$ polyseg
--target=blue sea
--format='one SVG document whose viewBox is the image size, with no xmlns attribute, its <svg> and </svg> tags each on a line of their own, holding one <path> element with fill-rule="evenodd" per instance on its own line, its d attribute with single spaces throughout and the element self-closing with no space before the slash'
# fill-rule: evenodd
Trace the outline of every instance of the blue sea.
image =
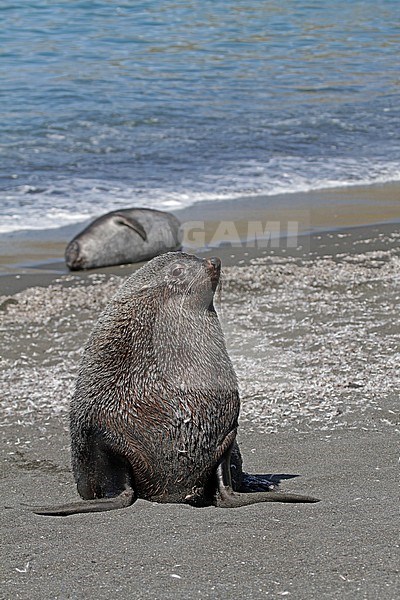
<svg viewBox="0 0 400 600">
<path fill-rule="evenodd" d="M 400 180 L 400 2 L 396 0 L 279 0 L 273 1 L 251 0 L 152 0 L 135 2 L 104 0 L 21 0 L 14 2 L 3 1 L 0 5 L 0 83 L 1 107 L 0 132 L 0 232 L 60 227 L 123 206 L 146 206 L 172 210 L 195 203 L 253 195 L 273 196 L 277 193 Z"/>
</svg>

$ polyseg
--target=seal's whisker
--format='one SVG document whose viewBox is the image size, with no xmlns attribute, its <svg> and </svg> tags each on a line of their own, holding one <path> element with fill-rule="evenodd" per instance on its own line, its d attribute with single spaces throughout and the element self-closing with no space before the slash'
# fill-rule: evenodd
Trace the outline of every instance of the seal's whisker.
<svg viewBox="0 0 400 600">
<path fill-rule="evenodd" d="M 181 319 L 182 313 L 182 309 L 185 301 L 187 297 L 188 297 L 194 283 L 200 278 L 202 274 L 200 270 L 199 270 L 189 282 L 185 289 L 182 299 L 179 306 L 178 313 L 178 333 L 180 330 Z"/>
<path fill-rule="evenodd" d="M 224 273 L 222 269 L 221 269 L 219 281 L 215 292 L 215 297 L 217 298 L 219 306 L 223 305 L 222 304 L 222 292 L 224 277 Z"/>
</svg>

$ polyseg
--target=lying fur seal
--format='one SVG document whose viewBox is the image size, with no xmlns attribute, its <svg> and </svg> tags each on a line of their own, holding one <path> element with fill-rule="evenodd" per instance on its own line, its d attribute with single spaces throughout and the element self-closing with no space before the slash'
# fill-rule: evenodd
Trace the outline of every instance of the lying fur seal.
<svg viewBox="0 0 400 600">
<path fill-rule="evenodd" d="M 114 265 L 132 263 L 147 260 L 166 252 L 180 248 L 179 230 L 180 226 L 179 220 L 170 213 L 149 209 L 130 208 L 114 211 L 100 217 L 94 221 L 74 238 L 68 245 L 65 252 L 66 264 L 70 270 L 82 270 Z"/>
<path fill-rule="evenodd" d="M 138 498 L 159 502 L 186 503 L 197 506 L 237 507 L 260 502 L 316 502 L 313 497 L 281 493 L 262 475 L 248 475 L 242 471 L 242 461 L 236 441 L 240 403 L 236 376 L 227 352 L 218 317 L 213 304 L 213 296 L 219 281 L 221 264 L 219 258 L 203 259 L 180 252 L 165 254 L 154 259 L 128 278 L 111 301 L 97 322 L 84 352 L 70 413 L 72 464 L 78 491 L 84 501 L 59 507 L 34 509 L 36 513 L 59 516 L 83 512 L 101 511 L 128 506 Z"/>
</svg>

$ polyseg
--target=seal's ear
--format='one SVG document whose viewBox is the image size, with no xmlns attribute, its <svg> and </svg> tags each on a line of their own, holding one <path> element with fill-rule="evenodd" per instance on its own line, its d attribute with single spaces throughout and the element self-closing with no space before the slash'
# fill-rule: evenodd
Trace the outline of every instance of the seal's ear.
<svg viewBox="0 0 400 600">
<path fill-rule="evenodd" d="M 147 240 L 147 235 L 142 225 L 135 219 L 117 213 L 115 215 L 115 219 L 117 223 L 128 227 L 134 231 L 145 241 Z"/>
</svg>

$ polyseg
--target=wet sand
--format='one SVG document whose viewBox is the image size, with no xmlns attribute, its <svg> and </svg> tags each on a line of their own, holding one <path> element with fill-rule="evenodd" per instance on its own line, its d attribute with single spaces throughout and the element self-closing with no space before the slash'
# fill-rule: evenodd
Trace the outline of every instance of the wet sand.
<svg viewBox="0 0 400 600">
<path fill-rule="evenodd" d="M 184 226 L 184 244 L 187 249 L 194 252 L 201 250 L 204 242 L 210 250 L 220 247 L 221 239 L 228 239 L 237 247 L 251 245 L 252 239 L 248 229 L 249 223 L 260 223 L 273 236 L 279 236 L 283 239 L 291 235 L 302 235 L 302 243 L 307 245 L 308 236 L 312 233 L 334 231 L 344 228 L 351 229 L 370 225 L 400 222 L 400 183 L 394 182 L 369 186 L 355 186 L 273 196 L 258 196 L 231 200 L 197 203 L 186 209 L 173 211 Z M 64 260 L 65 245 L 89 223 L 79 223 L 58 229 L 15 232 L 0 234 L 0 294 L 6 281 L 1 276 L 26 274 L 35 275 L 63 274 L 67 272 Z M 228 223 L 233 223 L 233 228 Z"/>
<path fill-rule="evenodd" d="M 1 536 L 4 543 L 0 582 L 0 599 L 29 598 L 186 598 L 371 598 L 396 599 L 399 594 L 398 490 L 397 484 L 399 417 L 399 374 L 400 224 L 385 224 L 318 232 L 300 238 L 297 248 L 288 248 L 284 241 L 274 248 L 220 248 L 225 267 L 222 289 L 217 307 L 240 384 L 242 400 L 240 443 L 248 471 L 301 476 L 282 480 L 282 490 L 316 495 L 323 501 L 314 505 L 257 505 L 235 510 L 152 504 L 142 501 L 123 511 L 57 519 L 34 516 L 22 504 L 55 504 L 77 498 L 70 469 L 67 411 L 82 348 L 98 313 L 133 266 L 65 276 L 61 268 L 22 268 L 3 277 L 0 304 L 2 362 L 1 366 L 2 486 Z"/>
</svg>

